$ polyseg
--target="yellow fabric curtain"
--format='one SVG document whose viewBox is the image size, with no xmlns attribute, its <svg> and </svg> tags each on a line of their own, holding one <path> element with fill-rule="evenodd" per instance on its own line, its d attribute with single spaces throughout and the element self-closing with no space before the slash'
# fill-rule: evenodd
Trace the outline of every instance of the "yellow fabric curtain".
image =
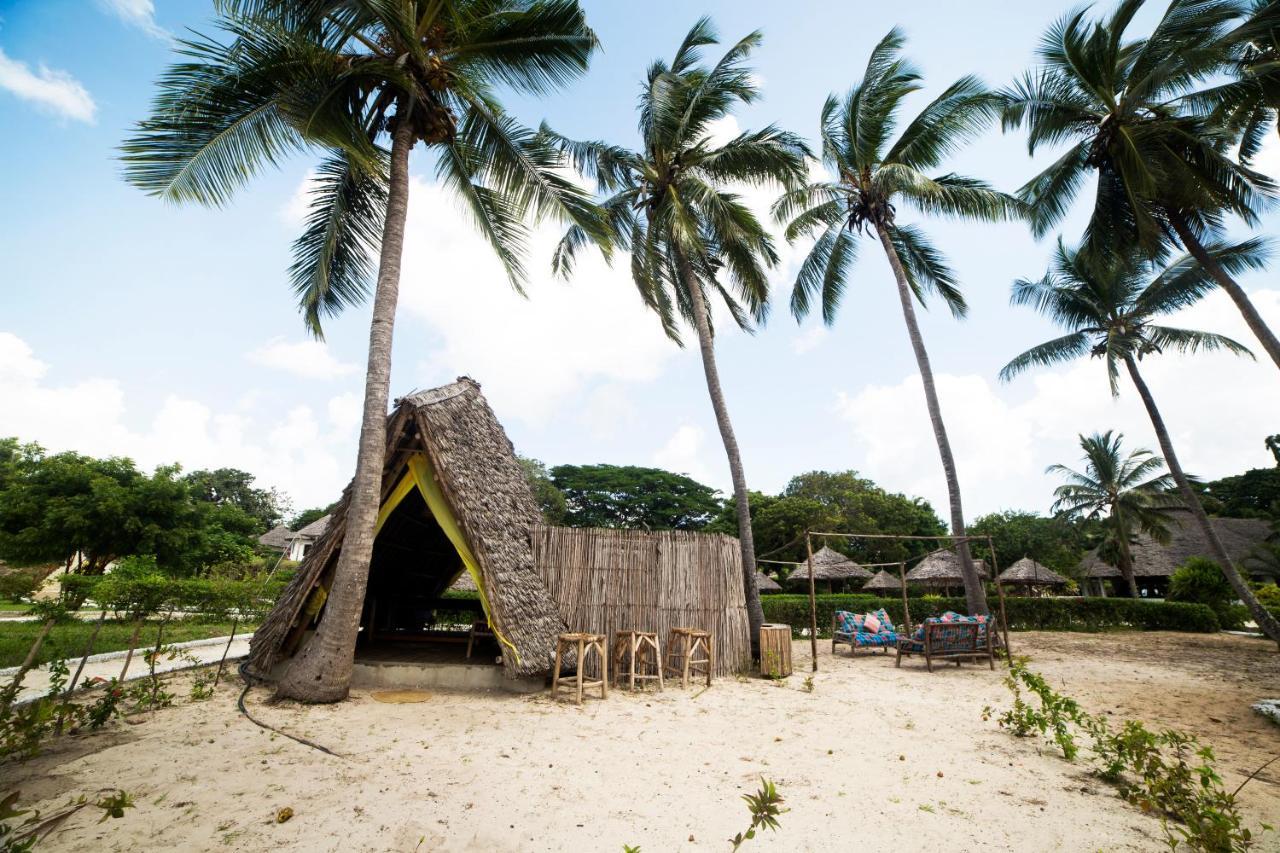
<svg viewBox="0 0 1280 853">
<path fill-rule="evenodd" d="M 488 625 L 500 642 L 507 646 L 519 661 L 519 655 L 514 645 L 504 637 L 494 624 L 483 577 L 477 561 L 447 503 L 436 479 L 430 462 L 424 454 L 416 453 L 409 457 L 404 475 L 380 508 L 375 530 L 375 538 L 389 517 L 408 494 L 416 488 L 420 492 L 433 516 L 461 558 L 465 568 L 475 583 Z"/>
</svg>

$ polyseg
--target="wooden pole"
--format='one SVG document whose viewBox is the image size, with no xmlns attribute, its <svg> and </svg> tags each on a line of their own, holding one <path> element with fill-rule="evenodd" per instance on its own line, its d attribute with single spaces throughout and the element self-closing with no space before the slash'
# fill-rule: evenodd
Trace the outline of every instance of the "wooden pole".
<svg viewBox="0 0 1280 853">
<path fill-rule="evenodd" d="M 909 610 L 907 588 L 905 577 L 905 562 L 899 562 L 898 564 L 900 579 L 900 585 L 902 600 L 904 607 L 904 620 L 908 635 L 910 634 L 912 628 Z"/>
<path fill-rule="evenodd" d="M 816 632 L 817 634 L 816 601 L 812 545 L 810 535 L 806 532 L 806 543 L 808 570 L 810 609 L 810 625 L 812 672 L 818 672 Z"/>
<path fill-rule="evenodd" d="M 1003 636 L 1006 653 L 1007 664 L 1012 668 L 1012 653 L 1010 648 L 1003 586 L 999 579 L 999 574 L 996 570 L 998 565 L 993 543 L 991 537 L 987 536 L 988 547 L 992 562 L 992 569 L 999 600 L 1001 628 Z"/>
<path fill-rule="evenodd" d="M 233 620 L 231 632 L 221 658 L 215 677 L 213 688 L 217 687 L 224 669 L 226 659 L 230 648 L 235 638 L 236 631 L 238 626 L 238 615 Z"/>
</svg>

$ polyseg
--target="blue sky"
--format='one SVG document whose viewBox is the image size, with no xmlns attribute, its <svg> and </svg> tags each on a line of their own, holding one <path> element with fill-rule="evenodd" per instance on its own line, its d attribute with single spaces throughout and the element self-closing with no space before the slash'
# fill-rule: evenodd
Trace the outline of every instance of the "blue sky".
<svg viewBox="0 0 1280 853">
<path fill-rule="evenodd" d="M 237 465 L 290 494 L 299 509 L 335 498 L 352 471 L 369 312 L 362 308 L 328 324 L 325 345 L 307 341 L 285 276 L 311 162 L 302 156 L 258 178 L 224 210 L 166 206 L 123 184 L 114 156 L 130 125 L 146 114 L 155 79 L 170 60 L 170 34 L 209 27 L 208 0 L 0 0 L 0 188 L 0 434 L 91 453 L 130 455 L 142 464 Z M 728 476 L 696 354 L 669 345 L 619 269 L 588 262 L 569 284 L 552 280 L 546 268 L 554 229 L 540 231 L 527 265 L 534 274 L 527 301 L 516 298 L 454 204 L 431 180 L 431 161 L 419 151 L 412 165 L 414 183 L 393 376 L 393 395 L 469 374 L 481 382 L 519 451 L 549 462 L 659 464 L 728 488 Z M 711 14 L 727 41 L 759 27 L 765 36 L 755 61 L 765 97 L 735 117 L 741 129 L 774 122 L 813 139 L 821 100 L 858 80 L 870 48 L 893 25 L 902 25 L 928 85 L 914 107 L 965 72 L 1002 85 L 1029 64 L 1038 34 L 1067 6 L 1057 2 L 941 4 L 588 2 L 586 11 L 604 46 L 588 75 L 563 92 L 541 100 L 509 97 L 508 106 L 529 124 L 545 118 L 563 133 L 633 143 L 635 92 L 648 61 L 671 52 L 698 14 Z M 775 281 L 774 316 L 754 337 L 726 329 L 717 343 L 722 375 L 752 487 L 773 492 L 804 470 L 855 468 L 893 490 L 926 496 L 945 514 L 942 478 L 891 277 L 874 243 L 865 242 L 842 312 L 830 330 L 811 319 L 799 327 L 786 311 L 786 292 L 803 247 L 788 250 Z M 1076 433 L 1118 427 L 1137 445 L 1154 446 L 1149 426 L 1129 389 L 1112 402 L 1099 364 L 1084 363 L 1000 385 L 995 374 L 1009 358 L 1052 334 L 1045 322 L 1006 303 L 1013 278 L 1042 274 L 1051 246 L 1017 225 L 991 226 L 922 221 L 961 275 L 972 310 L 963 323 L 938 308 L 922 318 L 958 460 L 968 517 L 1003 508 L 1047 509 L 1053 482 L 1042 475 L 1046 464 L 1077 462 Z M 1261 438 L 1280 429 L 1275 368 L 1221 357 L 1152 364 L 1148 374 L 1190 470 L 1212 477 L 1270 463 Z M 1020 137 L 993 130 L 947 165 L 1012 191 L 1037 170 Z M 1215 295 L 1182 321 L 1251 340 L 1228 301 Z M 1280 326 L 1280 289 L 1270 271 L 1244 279 L 1262 313 Z M 1280 150 L 1265 154 L 1263 168 L 1280 175 Z M 1079 209 L 1063 230 L 1074 237 L 1083 221 Z"/>
</svg>

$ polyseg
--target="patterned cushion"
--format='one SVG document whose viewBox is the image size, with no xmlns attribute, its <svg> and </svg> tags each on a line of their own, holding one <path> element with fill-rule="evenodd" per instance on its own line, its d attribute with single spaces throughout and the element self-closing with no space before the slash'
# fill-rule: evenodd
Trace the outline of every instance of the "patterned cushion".
<svg viewBox="0 0 1280 853">
<path fill-rule="evenodd" d="M 880 631 L 885 632 L 894 633 L 896 628 L 884 608 L 879 608 L 873 615 L 877 617 L 881 624 Z"/>
<path fill-rule="evenodd" d="M 882 623 L 876 614 L 867 614 L 864 618 L 864 631 L 871 634 L 877 634 L 880 632 Z"/>
<path fill-rule="evenodd" d="M 862 630 L 862 616 L 845 611 L 837 611 L 836 614 L 838 629 L 838 633 L 849 634 L 855 634 Z"/>
<path fill-rule="evenodd" d="M 855 645 L 867 647 L 884 647 L 896 645 L 898 641 L 898 635 L 892 632 L 871 633 L 863 632 L 855 635 L 853 639 Z"/>
</svg>

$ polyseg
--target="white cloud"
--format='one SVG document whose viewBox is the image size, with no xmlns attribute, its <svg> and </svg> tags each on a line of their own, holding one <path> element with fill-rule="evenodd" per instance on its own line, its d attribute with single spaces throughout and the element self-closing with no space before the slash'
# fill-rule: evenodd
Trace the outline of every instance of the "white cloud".
<svg viewBox="0 0 1280 853">
<path fill-rule="evenodd" d="M 727 462 L 722 471 L 720 465 L 713 469 L 707 466 L 708 459 L 715 458 L 706 446 L 706 435 L 703 429 L 691 424 L 680 425 L 664 444 L 653 453 L 652 459 L 655 466 L 686 475 L 700 482 L 725 490 L 728 479 Z"/>
<path fill-rule="evenodd" d="M 168 31 L 158 25 L 155 19 L 155 9 L 153 0 L 99 0 L 99 5 L 125 23 L 142 31 L 153 37 L 164 40 L 169 40 L 172 36 Z"/>
<path fill-rule="evenodd" d="M 297 507 L 324 505 L 337 497 L 353 471 L 356 421 L 342 414 L 349 408 L 349 394 L 333 398 L 328 405 L 329 425 L 323 424 L 310 407 L 301 404 L 281 410 L 275 397 L 263 394 L 246 394 L 230 412 L 220 413 L 199 400 L 169 395 L 140 429 L 128 425 L 126 397 L 118 381 L 95 377 L 60 386 L 46 382 L 49 366 L 38 359 L 26 342 L 9 332 L 0 334 L 0 436 L 16 436 L 25 441 L 36 441 L 52 452 L 74 450 L 96 456 L 129 456 L 144 469 L 177 461 L 186 469 L 231 466 L 251 472 L 261 485 L 279 487 L 292 497 Z"/>
<path fill-rule="evenodd" d="M 819 323 L 813 323 L 795 335 L 792 339 L 791 345 L 794 353 L 800 355 L 810 352 L 820 346 L 827 339 L 829 331 L 827 327 Z"/>
<path fill-rule="evenodd" d="M 312 187 L 318 176 L 316 170 L 309 170 L 292 195 L 286 203 L 282 205 L 278 212 L 279 219 L 293 230 L 300 230 L 305 223 L 311 201 L 310 195 Z"/>
<path fill-rule="evenodd" d="M 1159 451 L 1148 416 L 1127 378 L 1122 375 L 1120 399 L 1111 399 L 1102 363 L 1087 359 L 1055 370 L 1038 371 L 1004 386 L 984 376 L 940 374 L 936 377 L 942 410 L 957 462 L 967 518 L 1006 507 L 1047 510 L 1056 480 L 1044 474 L 1045 467 L 1055 462 L 1075 466 L 1079 461 L 1078 434 L 1113 429 L 1124 432 L 1126 445 Z M 1252 362 L 1220 353 L 1186 357 L 1166 355 L 1143 362 L 1142 372 L 1155 397 L 1185 470 L 1214 478 L 1272 462 L 1261 441 L 1280 424 L 1280 401 L 1274 364 L 1267 360 Z M 925 496 L 944 517 L 947 510 L 945 485 L 917 374 L 894 386 L 867 386 L 857 393 L 836 393 L 834 409 L 849 425 L 859 452 L 858 466 L 867 476 L 905 492 Z M 1216 292 L 1200 304 L 1182 313 L 1170 325 L 1221 331 L 1249 345 L 1254 343 L 1229 298 Z M 1274 328 L 1280 324 L 1280 290 L 1262 290 L 1251 294 L 1255 305 Z"/>
<path fill-rule="evenodd" d="M 27 64 L 11 58 L 0 48 L 0 87 L 48 112 L 67 118 L 88 123 L 94 123 L 96 105 L 85 87 L 68 73 L 46 67 L 42 63 L 34 73 Z"/>
<path fill-rule="evenodd" d="M 626 258 L 618 259 L 611 269 L 594 251 L 583 251 L 571 282 L 552 278 L 549 261 L 561 231 L 550 223 L 533 229 L 526 259 L 528 299 L 514 293 L 497 259 L 452 194 L 435 184 L 416 177 L 412 181 L 401 289 L 402 325 L 424 325 L 433 335 L 432 355 L 413 377 L 396 380 L 404 387 L 428 387 L 466 373 L 482 384 L 488 397 L 504 416 L 538 425 L 562 413 L 565 404 L 598 382 L 626 383 L 651 382 L 679 351 L 663 334 L 655 316 L 643 307 L 630 279 Z"/>
<path fill-rule="evenodd" d="M 326 344 L 320 341 L 310 340 L 288 342 L 280 338 L 274 338 L 265 345 L 248 353 L 246 357 L 250 362 L 269 368 L 283 371 L 299 377 L 311 379 L 333 379 L 355 373 L 358 369 L 356 365 L 338 360 L 330 352 Z"/>
</svg>

